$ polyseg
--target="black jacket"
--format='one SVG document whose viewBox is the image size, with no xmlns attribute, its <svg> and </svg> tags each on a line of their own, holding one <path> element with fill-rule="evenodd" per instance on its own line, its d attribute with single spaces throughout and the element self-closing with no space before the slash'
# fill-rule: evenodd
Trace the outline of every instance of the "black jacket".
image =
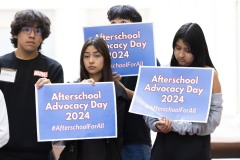
<svg viewBox="0 0 240 160">
<path fill-rule="evenodd" d="M 74 141 L 70 141 L 66 142 L 66 146 L 62 152 L 59 160 L 121 160 L 121 151 L 123 140 L 123 129 L 124 117 L 128 110 L 129 102 L 129 100 L 125 91 L 122 87 L 115 83 L 117 111 L 118 138 L 98 139 L 78 140 Z"/>
</svg>

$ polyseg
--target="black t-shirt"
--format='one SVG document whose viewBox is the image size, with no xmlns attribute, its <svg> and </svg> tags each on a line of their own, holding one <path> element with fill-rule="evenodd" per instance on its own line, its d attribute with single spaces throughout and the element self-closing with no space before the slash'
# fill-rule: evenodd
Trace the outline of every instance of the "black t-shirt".
<svg viewBox="0 0 240 160">
<path fill-rule="evenodd" d="M 15 83 L 0 81 L 0 88 L 4 95 L 6 103 L 8 114 L 10 134 L 10 138 L 8 143 L 4 147 L 0 148 L 0 154 L 5 155 L 9 157 L 14 157 L 17 159 L 45 160 L 49 159 L 49 154 L 52 148 L 51 142 L 38 142 L 37 139 L 36 113 L 35 98 L 35 89 L 34 85 L 40 77 L 45 77 L 50 79 L 52 83 L 63 83 L 63 70 L 61 65 L 56 61 L 43 55 L 40 53 L 36 58 L 29 60 L 22 60 L 15 57 L 15 51 L 11 53 L 7 54 L 0 57 L 0 68 L 6 68 L 16 70 Z"/>
</svg>

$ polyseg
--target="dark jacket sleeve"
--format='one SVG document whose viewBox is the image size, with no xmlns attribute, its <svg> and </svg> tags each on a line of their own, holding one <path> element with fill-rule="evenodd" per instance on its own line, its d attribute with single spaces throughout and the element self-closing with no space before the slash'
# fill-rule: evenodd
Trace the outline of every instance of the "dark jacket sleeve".
<svg viewBox="0 0 240 160">
<path fill-rule="evenodd" d="M 115 84 L 116 93 L 117 109 L 117 114 L 118 130 L 118 137 L 121 141 L 122 139 L 123 134 L 123 130 L 124 120 L 126 115 L 129 109 L 130 103 L 130 101 L 125 90 L 119 85 L 116 82 Z M 122 143 L 120 140 L 120 145 L 122 145 Z"/>
</svg>

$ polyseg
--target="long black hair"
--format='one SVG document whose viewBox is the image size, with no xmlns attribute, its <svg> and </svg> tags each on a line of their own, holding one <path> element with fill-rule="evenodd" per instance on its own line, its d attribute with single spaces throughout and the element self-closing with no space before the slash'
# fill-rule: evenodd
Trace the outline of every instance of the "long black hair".
<svg viewBox="0 0 240 160">
<path fill-rule="evenodd" d="M 113 81 L 112 75 L 111 60 L 111 59 L 108 47 L 106 43 L 102 38 L 98 37 L 90 37 L 84 44 L 81 51 L 80 60 L 80 76 L 79 81 L 81 81 L 85 79 L 90 79 L 89 74 L 86 69 L 84 65 L 83 58 L 84 58 L 84 54 L 88 46 L 89 46 L 93 45 L 100 53 L 103 57 L 104 59 L 104 63 L 102 72 L 102 76 L 100 80 L 100 82 Z"/>
<path fill-rule="evenodd" d="M 178 62 L 175 57 L 174 52 L 174 50 L 176 46 L 176 42 L 180 39 L 182 39 L 187 46 L 188 46 L 191 53 L 194 57 L 194 61 L 193 62 L 189 67 L 204 67 L 208 66 L 214 68 L 215 68 L 213 64 L 209 55 L 208 49 L 204 34 L 200 26 L 196 23 L 187 23 L 183 25 L 182 25 L 176 33 L 172 44 L 173 52 L 170 64 L 172 65 L 170 66 L 178 66 Z"/>
</svg>

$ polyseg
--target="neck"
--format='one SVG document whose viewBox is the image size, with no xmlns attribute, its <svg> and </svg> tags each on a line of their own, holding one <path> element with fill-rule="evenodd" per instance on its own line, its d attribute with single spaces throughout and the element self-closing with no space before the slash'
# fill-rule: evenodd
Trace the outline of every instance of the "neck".
<svg viewBox="0 0 240 160">
<path fill-rule="evenodd" d="M 101 78 L 101 76 L 97 75 L 90 75 L 90 78 L 94 79 L 95 82 L 99 82 Z"/>
<path fill-rule="evenodd" d="M 30 52 L 28 52 L 20 51 L 18 48 L 15 52 L 16 57 L 23 60 L 29 60 L 33 59 L 37 57 L 39 53 L 38 51 Z"/>
</svg>

